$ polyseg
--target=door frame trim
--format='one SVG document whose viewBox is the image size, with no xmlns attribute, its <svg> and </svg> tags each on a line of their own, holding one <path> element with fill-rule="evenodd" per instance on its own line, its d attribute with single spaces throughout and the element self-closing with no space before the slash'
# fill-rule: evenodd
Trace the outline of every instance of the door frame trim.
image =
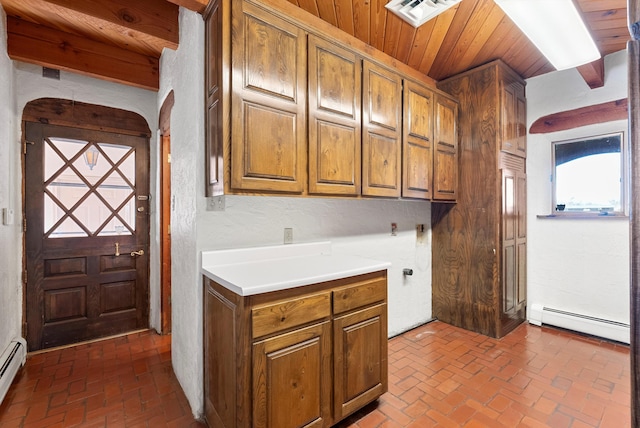
<svg viewBox="0 0 640 428">
<path fill-rule="evenodd" d="M 160 206 L 160 259 L 161 263 L 160 274 L 160 327 L 162 334 L 168 334 L 172 331 L 171 302 L 171 247 L 164 242 L 169 238 L 169 229 L 171 221 L 170 205 L 171 191 L 171 180 L 170 163 L 167 157 L 170 156 L 171 146 L 171 135 L 170 126 L 171 114 L 175 100 L 174 92 L 172 89 L 165 99 L 160 110 L 159 117 L 160 141 L 160 184 L 159 188 Z"/>
</svg>

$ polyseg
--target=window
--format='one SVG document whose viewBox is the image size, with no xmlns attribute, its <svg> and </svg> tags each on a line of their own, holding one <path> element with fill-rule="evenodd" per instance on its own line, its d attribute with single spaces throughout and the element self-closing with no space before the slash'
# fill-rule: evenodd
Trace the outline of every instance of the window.
<svg viewBox="0 0 640 428">
<path fill-rule="evenodd" d="M 626 159 L 623 132 L 617 133 L 552 143 L 553 170 L 552 175 L 553 195 L 552 212 L 557 215 L 624 215 L 625 209 L 625 171 Z"/>
</svg>

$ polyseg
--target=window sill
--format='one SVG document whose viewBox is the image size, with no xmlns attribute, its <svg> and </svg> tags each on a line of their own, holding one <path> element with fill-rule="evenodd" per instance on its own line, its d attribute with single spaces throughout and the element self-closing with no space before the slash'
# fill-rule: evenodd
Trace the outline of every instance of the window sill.
<svg viewBox="0 0 640 428">
<path fill-rule="evenodd" d="M 576 212 L 574 213 L 560 213 L 544 215 L 537 215 L 536 217 L 539 219 L 561 219 L 566 220 L 575 219 L 592 219 L 596 220 L 607 219 L 629 219 L 628 215 L 621 213 L 606 213 L 602 214 L 598 213 L 582 213 Z"/>
</svg>

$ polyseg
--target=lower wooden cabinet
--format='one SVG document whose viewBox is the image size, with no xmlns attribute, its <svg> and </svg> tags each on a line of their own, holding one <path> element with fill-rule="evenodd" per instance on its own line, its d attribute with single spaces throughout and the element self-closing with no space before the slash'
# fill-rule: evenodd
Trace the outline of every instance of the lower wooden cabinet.
<svg viewBox="0 0 640 428">
<path fill-rule="evenodd" d="M 387 391 L 387 285 L 386 270 L 287 290 L 249 296 L 239 296 L 208 278 L 204 278 L 205 307 L 204 318 L 204 388 L 206 421 L 212 427 L 296 428 L 301 427 L 329 427 L 374 400 Z"/>
</svg>

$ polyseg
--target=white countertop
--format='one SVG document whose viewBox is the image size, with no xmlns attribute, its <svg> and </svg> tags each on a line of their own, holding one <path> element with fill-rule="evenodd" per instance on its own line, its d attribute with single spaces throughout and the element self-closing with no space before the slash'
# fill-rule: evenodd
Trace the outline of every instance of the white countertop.
<svg viewBox="0 0 640 428">
<path fill-rule="evenodd" d="M 348 277 L 387 269 L 392 263 L 357 256 L 332 254 L 330 242 L 318 242 L 314 243 L 295 244 L 227 250 L 205 251 L 201 253 L 201 271 L 204 275 L 237 294 L 245 296 L 280 290 Z"/>
</svg>

